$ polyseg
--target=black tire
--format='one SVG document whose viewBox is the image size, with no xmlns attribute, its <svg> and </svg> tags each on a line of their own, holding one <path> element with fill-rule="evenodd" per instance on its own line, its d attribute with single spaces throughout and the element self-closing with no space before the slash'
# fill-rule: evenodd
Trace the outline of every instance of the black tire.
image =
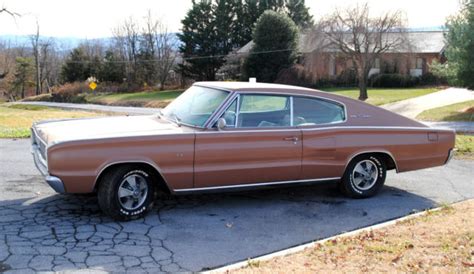
<svg viewBox="0 0 474 274">
<path fill-rule="evenodd" d="M 367 198 L 373 196 L 378 193 L 383 186 L 386 178 L 386 170 L 387 172 L 386 164 L 381 157 L 374 155 L 362 155 L 356 157 L 348 164 L 343 177 L 339 184 L 340 191 L 347 196 L 354 198 Z M 372 167 L 369 172 L 363 167 Z M 361 167 L 362 169 L 363 173 L 359 173 Z"/>
<path fill-rule="evenodd" d="M 116 220 L 122 221 L 126 221 L 143 217 L 153 206 L 155 195 L 156 185 L 153 176 L 146 170 L 129 165 L 125 165 L 112 169 L 103 175 L 98 188 L 98 200 L 99 206 L 104 213 Z M 123 193 L 129 194 L 132 193 L 134 194 L 120 198 Z M 122 191 L 119 196 L 119 190 Z M 135 186 L 131 185 L 135 182 Z"/>
</svg>

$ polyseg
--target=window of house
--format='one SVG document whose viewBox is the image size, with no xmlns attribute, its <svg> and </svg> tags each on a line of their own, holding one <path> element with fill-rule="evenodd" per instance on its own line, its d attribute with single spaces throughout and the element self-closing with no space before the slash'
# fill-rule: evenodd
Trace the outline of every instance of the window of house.
<svg viewBox="0 0 474 274">
<path fill-rule="evenodd" d="M 334 55 L 330 55 L 329 60 L 329 66 L 328 70 L 329 76 L 335 76 L 336 74 L 336 59 Z"/>
<path fill-rule="evenodd" d="M 416 58 L 416 69 L 423 69 L 423 59 L 421 58 Z"/>
<path fill-rule="evenodd" d="M 380 69 L 380 58 L 375 58 L 373 68 L 378 69 Z"/>
<path fill-rule="evenodd" d="M 337 103 L 315 98 L 301 97 L 294 97 L 293 100 L 293 125 L 298 126 L 312 125 L 332 123 L 342 122 L 346 119 L 345 115 L 345 111 L 343 105 Z"/>
</svg>

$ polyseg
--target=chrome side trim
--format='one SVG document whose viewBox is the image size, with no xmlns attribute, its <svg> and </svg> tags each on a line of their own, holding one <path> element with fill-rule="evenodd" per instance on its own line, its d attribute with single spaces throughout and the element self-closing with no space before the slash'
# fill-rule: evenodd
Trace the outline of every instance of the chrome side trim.
<svg viewBox="0 0 474 274">
<path fill-rule="evenodd" d="M 259 187 L 268 186 L 272 186 L 286 184 L 295 184 L 307 182 L 317 182 L 332 181 L 341 179 L 341 177 L 333 177 L 331 178 L 309 179 L 300 180 L 286 181 L 269 182 L 263 183 L 244 184 L 240 185 L 230 185 L 224 186 L 208 187 L 194 188 L 178 189 L 174 189 L 174 192 L 179 193 L 189 192 L 208 191 L 214 190 L 237 189 L 241 189 Z"/>
<path fill-rule="evenodd" d="M 323 130 L 332 129 L 376 129 L 397 130 L 402 130 L 423 131 L 432 131 L 434 130 L 439 131 L 454 132 L 454 130 L 445 128 L 441 128 L 419 127 L 414 127 L 392 126 L 342 126 L 344 127 L 339 126 L 335 126 L 333 127 L 309 128 L 302 128 L 303 131 Z"/>
<path fill-rule="evenodd" d="M 362 130 L 366 129 L 371 130 L 381 130 L 379 129 L 388 130 L 400 130 L 423 131 L 433 131 L 431 130 L 451 132 L 454 130 L 444 128 L 412 127 L 383 126 L 330 126 L 328 127 L 318 127 L 314 128 L 300 127 L 294 127 L 288 128 L 290 127 L 280 128 L 263 128 L 259 129 L 237 130 L 233 129 L 226 131 L 226 130 L 218 132 L 223 133 L 221 132 L 229 133 L 247 133 L 270 132 L 286 132 L 290 130 L 315 131 L 331 130 L 346 129 L 352 129 L 356 130 L 358 129 Z M 216 131 L 196 131 L 195 134 L 206 134 L 213 133 Z"/>
<path fill-rule="evenodd" d="M 386 154 L 391 157 L 391 158 L 395 165 L 396 172 L 399 173 L 398 165 L 393 155 L 389 151 L 385 150 L 365 150 L 353 154 L 350 156 L 346 162 L 344 169 L 344 173 L 351 161 L 356 157 L 363 154 L 374 153 L 379 153 Z"/>
</svg>

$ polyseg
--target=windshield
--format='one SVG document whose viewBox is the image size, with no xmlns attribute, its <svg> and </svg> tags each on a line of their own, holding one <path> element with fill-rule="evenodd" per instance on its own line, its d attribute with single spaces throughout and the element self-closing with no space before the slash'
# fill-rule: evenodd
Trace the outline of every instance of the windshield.
<svg viewBox="0 0 474 274">
<path fill-rule="evenodd" d="M 196 86 L 192 86 L 177 98 L 165 108 L 162 110 L 162 115 L 168 119 L 176 122 L 179 124 L 185 124 L 194 126 L 203 127 L 206 121 L 225 99 L 229 93 L 225 91 L 202 87 Z"/>
</svg>

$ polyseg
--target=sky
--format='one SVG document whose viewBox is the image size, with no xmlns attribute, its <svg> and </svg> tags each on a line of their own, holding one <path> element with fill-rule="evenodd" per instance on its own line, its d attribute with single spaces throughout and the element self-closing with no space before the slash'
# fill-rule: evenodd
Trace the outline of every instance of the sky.
<svg viewBox="0 0 474 274">
<path fill-rule="evenodd" d="M 163 21 L 172 32 L 178 32 L 181 26 L 181 22 L 191 5 L 191 0 L 118 0 L 114 1 L 108 0 L 82 0 L 78 1 L 58 0 L 0 0 L 0 6 L 23 15 L 15 20 L 3 13 L 0 16 L 0 35 L 29 35 L 35 33 L 36 21 L 39 21 L 40 33 L 45 36 L 86 38 L 90 39 L 112 36 L 112 29 L 130 16 L 140 19 L 150 10 L 152 14 Z M 443 25 L 447 17 L 455 13 L 459 8 L 459 0 L 366 0 L 362 1 L 354 0 L 306 0 L 306 5 L 310 7 L 310 12 L 316 20 L 328 14 L 337 7 L 344 7 L 366 2 L 370 4 L 372 14 L 398 9 L 404 11 L 408 20 L 408 25 L 414 28 L 431 27 Z"/>
</svg>

